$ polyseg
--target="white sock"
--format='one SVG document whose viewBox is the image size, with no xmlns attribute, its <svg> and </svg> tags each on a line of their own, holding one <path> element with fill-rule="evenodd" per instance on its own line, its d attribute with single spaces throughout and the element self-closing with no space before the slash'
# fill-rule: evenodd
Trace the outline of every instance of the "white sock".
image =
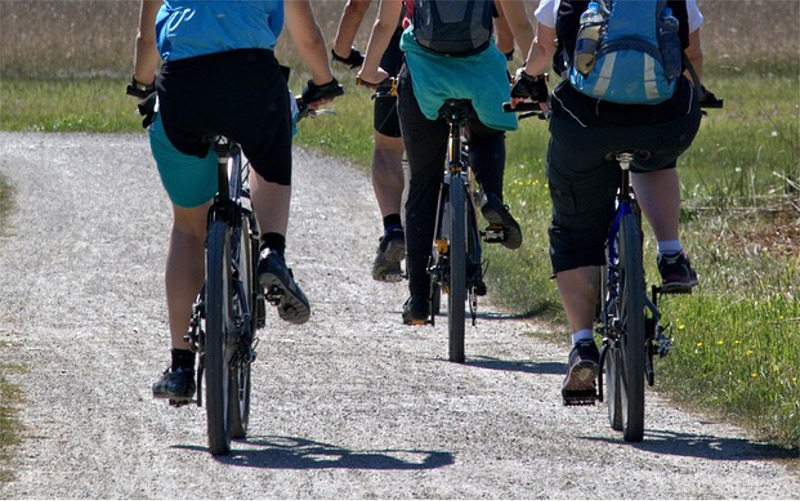
<svg viewBox="0 0 800 501">
<path fill-rule="evenodd" d="M 591 329 L 581 329 L 576 332 L 572 334 L 572 340 L 574 345 L 581 341 L 591 340 L 594 341 L 594 335 Z"/>
<path fill-rule="evenodd" d="M 657 247 L 658 257 L 660 258 L 662 255 L 667 254 L 673 255 L 682 252 L 682 246 L 680 240 L 665 240 L 663 241 L 657 241 Z"/>
</svg>

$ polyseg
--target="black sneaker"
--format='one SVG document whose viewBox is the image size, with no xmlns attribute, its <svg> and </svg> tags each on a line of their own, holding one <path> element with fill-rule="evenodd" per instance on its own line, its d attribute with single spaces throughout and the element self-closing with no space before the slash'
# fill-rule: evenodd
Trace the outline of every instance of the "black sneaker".
<svg viewBox="0 0 800 501">
<path fill-rule="evenodd" d="M 687 291 L 698 284 L 698 279 L 697 274 L 691 266 L 688 257 L 682 252 L 672 254 L 664 254 L 658 260 L 658 269 L 662 279 L 662 290 L 666 292 L 673 291 Z"/>
<path fill-rule="evenodd" d="M 596 388 L 596 381 L 599 369 L 599 352 L 594 340 L 579 341 L 571 350 L 568 360 L 568 370 L 562 386 L 562 394 L 565 405 L 590 405 L 594 403 Z"/>
<path fill-rule="evenodd" d="M 182 366 L 175 369 L 167 369 L 159 380 L 153 384 L 152 389 L 154 398 L 158 398 L 169 399 L 175 401 L 188 401 L 192 399 L 196 390 L 195 373 L 193 367 L 186 366 Z"/>
<path fill-rule="evenodd" d="M 520 227 L 509 211 L 508 206 L 504 205 L 499 197 L 493 193 L 485 193 L 481 200 L 481 211 L 484 218 L 492 225 L 501 225 L 506 236 L 502 242 L 506 248 L 513 249 L 518 249 L 522 243 L 522 235 Z"/>
<path fill-rule="evenodd" d="M 372 274 L 374 280 L 386 282 L 398 282 L 402 280 L 402 273 L 400 263 L 405 256 L 405 245 L 404 232 L 399 229 L 389 232 L 381 238 L 376 257 L 373 263 Z"/>
<path fill-rule="evenodd" d="M 421 325 L 426 323 L 430 315 L 430 306 L 428 297 L 424 295 L 411 295 L 404 305 L 402 316 L 404 325 Z"/>
<path fill-rule="evenodd" d="M 293 324 L 302 324 L 308 321 L 310 314 L 310 305 L 305 295 L 294 280 L 291 270 L 286 266 L 283 256 L 275 252 L 271 252 L 267 247 L 261 251 L 258 267 L 259 278 L 264 289 L 267 300 L 277 307 L 280 318 Z"/>
</svg>

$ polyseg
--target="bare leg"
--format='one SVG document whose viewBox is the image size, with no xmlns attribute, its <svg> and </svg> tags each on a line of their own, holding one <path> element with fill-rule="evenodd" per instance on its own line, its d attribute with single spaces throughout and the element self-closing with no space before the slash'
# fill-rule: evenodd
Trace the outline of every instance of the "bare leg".
<svg viewBox="0 0 800 501">
<path fill-rule="evenodd" d="M 382 217 L 392 214 L 401 214 L 402 194 L 404 186 L 404 175 L 402 167 L 402 157 L 404 149 L 402 137 L 395 138 L 385 135 L 375 131 L 375 149 L 373 155 L 371 171 L 373 188 Z"/>
<path fill-rule="evenodd" d="M 251 182 L 251 195 L 257 220 L 262 234 L 271 233 L 276 233 L 286 236 L 290 209 L 291 187 L 265 181 L 255 170 L 251 170 L 250 178 Z"/>
<path fill-rule="evenodd" d="M 556 279 L 559 292 L 569 325 L 573 333 L 583 329 L 592 329 L 594 320 L 595 310 L 599 292 L 599 266 L 587 266 L 564 271 L 558 272 Z"/>
<path fill-rule="evenodd" d="M 673 240 L 678 240 L 679 234 L 680 188 L 678 174 L 676 168 L 644 173 L 633 173 L 631 177 L 635 192 L 641 208 L 654 233 L 656 239 L 660 241 Z"/>
<path fill-rule="evenodd" d="M 203 284 L 205 276 L 205 251 L 204 246 L 207 216 L 210 202 L 201 206 L 189 209 L 173 206 L 174 219 L 167 256 L 165 278 L 170 333 L 173 348 L 188 350 L 191 345 L 183 339 L 188 330 L 193 304 Z"/>
</svg>

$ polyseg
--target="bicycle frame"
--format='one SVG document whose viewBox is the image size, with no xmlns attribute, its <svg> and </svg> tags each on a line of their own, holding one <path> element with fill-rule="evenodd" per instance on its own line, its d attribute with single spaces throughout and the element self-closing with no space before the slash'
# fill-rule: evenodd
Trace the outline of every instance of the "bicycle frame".
<svg viewBox="0 0 800 501">
<path fill-rule="evenodd" d="M 249 416 L 250 398 L 250 365 L 256 357 L 255 347 L 257 343 L 254 332 L 265 323 L 264 294 L 257 277 L 258 229 L 249 196 L 249 164 L 243 163 L 240 147 L 222 136 L 214 139 L 214 149 L 218 157 L 218 192 L 208 214 L 206 281 L 194 307 L 190 331 L 187 336 L 199 354 L 197 381 L 198 392 L 197 405 L 202 406 L 202 382 L 205 376 L 209 447 L 213 455 L 229 453 L 231 438 L 240 438 L 246 435 Z"/>
<path fill-rule="evenodd" d="M 485 294 L 485 287 L 482 280 L 481 235 L 478 229 L 476 207 L 472 191 L 471 170 L 463 154 L 462 131 L 471 108 L 465 101 L 447 100 L 440 113 L 448 122 L 450 129 L 447 148 L 447 157 L 438 202 L 431 256 L 428 268 L 431 279 L 430 300 L 432 304 L 430 324 L 434 325 L 439 298 L 439 291 L 444 290 L 448 295 L 449 360 L 460 363 L 464 361 L 464 351 L 465 301 L 469 301 L 472 326 L 476 324 L 477 310 L 477 296 Z"/>
</svg>

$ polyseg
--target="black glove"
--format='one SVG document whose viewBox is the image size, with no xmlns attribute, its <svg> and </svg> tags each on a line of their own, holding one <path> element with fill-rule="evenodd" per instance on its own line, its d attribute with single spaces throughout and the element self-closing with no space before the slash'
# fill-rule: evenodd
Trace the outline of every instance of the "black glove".
<svg viewBox="0 0 800 501">
<path fill-rule="evenodd" d="M 338 56 L 331 48 L 332 61 L 341 63 L 347 65 L 351 69 L 355 69 L 363 65 L 364 57 L 356 47 L 351 47 L 350 54 L 345 58 Z"/>
<path fill-rule="evenodd" d="M 509 52 L 504 54 L 508 62 L 513 61 L 514 53 L 514 49 L 513 49 Z"/>
<path fill-rule="evenodd" d="M 157 94 L 154 90 L 146 97 L 139 102 L 137 106 L 138 112 L 143 117 L 142 124 L 143 128 L 148 128 L 152 123 L 155 118 L 156 114 L 155 108 L 157 100 Z"/>
<path fill-rule="evenodd" d="M 545 74 L 534 77 L 530 76 L 523 70 L 517 72 L 517 77 L 511 89 L 511 97 L 518 98 L 529 98 L 533 101 L 538 102 L 546 101 L 548 97 L 548 91 Z"/>
<path fill-rule="evenodd" d="M 127 86 L 126 90 L 126 94 L 137 97 L 141 99 L 145 99 L 152 93 L 155 91 L 155 82 L 151 84 L 147 85 L 137 81 L 133 75 L 131 81 Z"/>
<path fill-rule="evenodd" d="M 302 90 L 302 101 L 306 104 L 310 104 L 325 99 L 331 99 L 335 97 L 340 96 L 344 93 L 344 89 L 335 78 L 329 82 L 320 86 L 316 85 L 313 80 L 309 80 Z"/>
</svg>

